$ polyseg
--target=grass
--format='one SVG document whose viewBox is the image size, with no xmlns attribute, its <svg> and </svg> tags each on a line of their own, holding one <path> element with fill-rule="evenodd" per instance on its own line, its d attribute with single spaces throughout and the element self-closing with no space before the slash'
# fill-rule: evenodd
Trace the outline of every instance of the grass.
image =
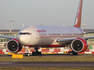
<svg viewBox="0 0 94 70">
<path fill-rule="evenodd" d="M 86 55 L 88 56 L 84 55 L 79 55 L 81 56 L 52 56 L 54 57 L 48 56 L 43 56 L 41 57 L 37 56 L 31 57 L 33 56 L 27 57 L 25 57 L 21 59 L 17 58 L 12 58 L 11 56 L 9 57 L 0 57 L 0 61 L 21 61 L 19 62 L 24 61 L 28 61 L 26 62 L 31 61 L 36 61 L 34 62 L 39 61 L 53 61 L 51 62 L 56 61 L 65 61 L 69 62 L 73 61 L 84 62 L 94 62 L 94 56 L 92 55 Z M 0 67 L 0 70 L 94 70 L 94 67 Z"/>
<path fill-rule="evenodd" d="M 84 55 L 78 56 L 80 55 L 76 56 L 65 56 L 61 55 L 63 56 L 52 56 L 54 57 L 49 56 L 45 56 L 39 57 L 40 56 L 35 56 L 31 57 L 33 56 L 28 57 L 18 58 L 12 58 L 11 56 L 9 57 L 0 57 L 0 61 L 21 61 L 19 62 L 23 61 L 27 61 L 25 62 L 32 61 L 36 61 L 34 62 L 39 61 L 53 61 L 51 62 L 56 61 L 65 61 L 69 62 L 73 61 L 76 62 L 74 61 L 83 62 L 94 62 L 94 56 L 92 55 L 86 55 L 88 56 Z"/>
<path fill-rule="evenodd" d="M 94 67 L 66 67 L 68 68 L 64 67 L 0 67 L 0 70 L 94 70 Z"/>
</svg>

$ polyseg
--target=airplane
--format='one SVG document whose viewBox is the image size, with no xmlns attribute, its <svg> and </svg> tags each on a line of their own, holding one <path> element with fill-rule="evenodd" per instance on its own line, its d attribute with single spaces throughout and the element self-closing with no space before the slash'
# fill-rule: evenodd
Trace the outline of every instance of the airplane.
<svg viewBox="0 0 94 70">
<path fill-rule="evenodd" d="M 69 52 L 69 54 L 76 55 L 78 55 L 79 52 L 83 52 L 88 48 L 88 44 L 86 40 L 94 38 L 94 36 L 86 36 L 88 37 L 82 36 L 86 33 L 91 33 L 89 32 L 84 32 L 82 28 L 81 30 L 81 20 L 82 10 L 82 6 L 83 0 L 80 0 L 79 6 L 77 12 L 75 23 L 73 26 L 62 26 L 64 25 L 60 26 L 43 26 L 45 25 L 41 26 L 43 25 L 39 26 L 27 26 L 21 29 L 19 32 L 17 37 L 11 36 L 5 36 L 0 35 L 1 38 L 7 38 L 11 39 L 7 42 L 6 47 L 7 48 L 9 52 L 16 53 L 18 53 L 22 48 L 22 46 L 25 46 L 34 47 L 36 51 L 31 53 L 33 54 L 31 55 L 41 55 L 41 51 L 40 53 L 38 50 L 41 46 L 42 48 L 45 47 L 47 48 L 51 47 L 49 48 L 60 47 L 66 47 L 64 46 L 69 45 L 71 50 L 73 50 Z"/>
</svg>

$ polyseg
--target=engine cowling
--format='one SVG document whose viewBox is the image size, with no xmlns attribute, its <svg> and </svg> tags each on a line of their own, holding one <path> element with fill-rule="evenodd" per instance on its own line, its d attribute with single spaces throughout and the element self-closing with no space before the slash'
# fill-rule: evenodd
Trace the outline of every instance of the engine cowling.
<svg viewBox="0 0 94 70">
<path fill-rule="evenodd" d="M 22 48 L 22 47 L 18 40 L 16 39 L 11 39 L 13 40 L 9 40 L 6 45 L 7 48 L 9 52 L 15 53 L 19 52 Z"/>
<path fill-rule="evenodd" d="M 84 39 L 80 38 L 76 38 L 78 39 L 73 40 L 71 44 L 71 49 L 75 52 L 83 52 L 88 48 L 88 44 L 87 43 Z"/>
</svg>

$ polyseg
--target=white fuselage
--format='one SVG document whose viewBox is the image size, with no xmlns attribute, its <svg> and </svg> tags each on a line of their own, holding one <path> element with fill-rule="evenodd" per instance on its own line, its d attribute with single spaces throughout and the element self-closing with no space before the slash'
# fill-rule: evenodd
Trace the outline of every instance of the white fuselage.
<svg viewBox="0 0 94 70">
<path fill-rule="evenodd" d="M 33 46 L 40 47 L 56 47 L 63 46 L 63 42 L 61 43 L 60 43 L 55 40 L 59 39 L 63 39 L 75 37 L 75 38 L 80 37 L 84 36 L 83 35 L 83 33 L 82 29 L 76 27 L 66 26 L 68 27 L 64 26 L 28 26 L 20 30 L 20 31 L 18 35 L 18 39 L 20 43 L 24 45 L 30 46 L 33 47 L 31 46 L 35 47 Z"/>
</svg>

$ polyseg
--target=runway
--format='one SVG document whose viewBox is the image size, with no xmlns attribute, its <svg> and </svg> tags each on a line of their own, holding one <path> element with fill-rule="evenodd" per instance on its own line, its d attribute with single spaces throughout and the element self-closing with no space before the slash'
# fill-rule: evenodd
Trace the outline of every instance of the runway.
<svg viewBox="0 0 94 70">
<path fill-rule="evenodd" d="M 0 67 L 94 67 L 94 62 L 0 62 Z"/>
<path fill-rule="evenodd" d="M 64 57 L 62 56 L 66 57 L 69 56 L 67 57 L 71 56 L 69 57 L 74 56 L 89 56 L 87 57 L 92 56 L 94 56 L 94 55 L 85 55 L 87 54 L 83 55 L 74 55 L 62 54 L 43 54 L 38 57 L 56 57 L 54 56 L 62 57 L 60 56 Z M 12 57 L 12 55 L 0 55 L 0 57 Z M 39 56 L 34 56 L 30 55 L 29 57 L 37 57 Z M 29 56 L 23 55 L 24 57 L 28 57 Z"/>
</svg>

